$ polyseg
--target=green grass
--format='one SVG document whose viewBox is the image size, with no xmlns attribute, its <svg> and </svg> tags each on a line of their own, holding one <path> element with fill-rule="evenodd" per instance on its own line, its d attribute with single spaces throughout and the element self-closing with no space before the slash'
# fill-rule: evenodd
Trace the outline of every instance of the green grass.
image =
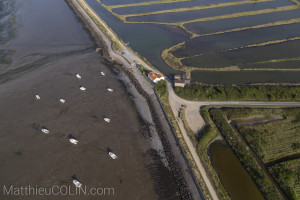
<svg viewBox="0 0 300 200">
<path fill-rule="evenodd" d="M 296 159 L 290 161 L 284 162 L 270 167 L 270 171 L 275 180 L 277 181 L 282 189 L 289 199 L 294 200 L 300 199 L 300 159 Z"/>
<path fill-rule="evenodd" d="M 295 154 L 300 153 L 300 148 L 298 148 L 298 143 L 300 146 L 300 120 L 297 118 L 300 118 L 300 111 L 299 107 L 294 109 L 280 109 L 281 113 L 287 119 L 266 123 L 267 124 L 249 125 L 238 127 L 238 129 L 241 134 L 256 153 L 261 159 L 265 163 L 272 161 L 291 155 Z M 268 112 L 267 109 L 263 109 L 261 114 L 264 114 Z"/>
<path fill-rule="evenodd" d="M 175 87 L 175 93 L 179 96 L 183 98 L 188 100 L 203 101 L 212 101 L 210 100 L 218 101 L 216 100 L 223 101 L 236 101 L 234 100 L 243 101 L 282 101 L 280 102 L 289 101 L 293 102 L 300 101 L 300 86 L 283 86 L 271 85 L 249 86 L 205 86 L 198 84 L 193 84 L 184 88 Z"/>
</svg>

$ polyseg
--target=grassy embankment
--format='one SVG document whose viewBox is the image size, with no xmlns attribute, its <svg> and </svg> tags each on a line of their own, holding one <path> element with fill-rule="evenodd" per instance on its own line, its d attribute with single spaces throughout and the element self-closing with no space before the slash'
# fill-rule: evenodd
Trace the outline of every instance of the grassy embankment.
<svg viewBox="0 0 300 200">
<path fill-rule="evenodd" d="M 174 91 L 179 96 L 183 98 L 188 100 L 203 101 L 212 101 L 210 100 L 218 101 L 216 100 L 223 101 L 278 101 L 282 102 L 287 101 L 295 102 L 296 101 L 300 101 L 300 86 L 284 86 L 270 85 L 248 86 L 204 86 L 197 84 L 193 84 L 184 88 L 176 87 Z"/>
<path fill-rule="evenodd" d="M 188 128 L 188 123 L 184 120 L 183 122 L 185 127 L 189 132 L 189 136 L 197 148 L 197 152 L 208 174 L 210 179 L 211 177 L 211 181 L 214 186 L 219 197 L 223 200 L 228 200 L 230 199 L 226 191 L 220 181 L 216 172 L 212 166 L 209 158 L 207 153 L 207 149 L 210 143 L 216 138 L 221 135 L 211 126 L 205 126 L 206 133 L 199 139 L 194 135 L 192 135 L 192 131 Z M 205 196 L 211 198 L 204 182 L 191 155 L 186 144 L 181 132 L 174 115 L 169 104 L 166 83 L 164 80 L 155 84 L 156 90 L 160 98 L 164 108 L 173 127 L 179 140 L 182 147 L 191 165 L 195 175 L 203 192 L 204 192 Z M 184 109 L 181 112 L 181 119 L 184 119 Z M 205 118 L 204 118 L 206 120 L 210 120 Z"/>
<path fill-rule="evenodd" d="M 254 152 L 250 150 L 248 146 L 242 138 L 236 131 L 228 122 L 225 114 L 222 110 L 218 109 L 212 109 L 210 112 L 211 117 L 215 124 L 218 128 L 219 132 L 223 135 L 225 139 L 232 148 L 237 156 L 256 184 L 258 188 L 262 193 L 267 200 L 280 200 L 285 198 L 280 192 L 280 191 L 272 181 L 268 175 L 264 167 L 256 158 Z"/>
<path fill-rule="evenodd" d="M 300 148 L 300 133 L 299 135 L 300 127 L 300 108 L 280 108 L 276 109 L 272 108 L 257 108 L 253 109 L 247 108 L 229 108 L 224 110 L 228 119 L 232 121 L 242 137 L 246 140 L 249 147 L 255 151 L 264 164 L 267 164 L 269 171 L 280 187 L 288 198 L 294 200 L 298 199 L 300 196 L 300 176 L 299 172 L 300 168 L 300 160 L 299 156 Z M 276 116 L 281 115 L 285 117 L 283 120 L 271 121 L 267 123 L 263 121 L 250 125 L 237 126 L 237 121 L 241 119 L 249 119 L 249 117 L 258 115 L 267 117 L 270 116 Z M 293 160 L 285 161 L 287 159 L 281 159 L 291 155 L 296 155 Z M 274 161 L 271 164 L 270 161 Z"/>
<path fill-rule="evenodd" d="M 108 27 L 106 23 L 102 20 L 101 19 L 93 10 L 85 1 L 86 0 L 77 0 L 78 2 L 89 16 L 90 16 L 97 25 L 110 40 L 112 43 L 112 47 L 116 52 L 120 52 L 121 51 L 119 41 L 116 40 L 117 37 L 114 35 L 112 35 L 113 32 Z"/>
<path fill-rule="evenodd" d="M 217 173 L 212 165 L 208 152 L 209 146 L 212 143 L 219 137 L 221 136 L 211 118 L 209 114 L 209 111 L 210 107 L 206 106 L 201 108 L 201 115 L 203 118 L 205 122 L 205 126 L 202 128 L 200 132 L 196 134 L 197 142 L 197 153 L 207 173 L 211 180 L 219 195 L 220 199 L 226 200 L 231 198 L 228 195 L 226 190 L 222 184 L 219 178 Z"/>
</svg>

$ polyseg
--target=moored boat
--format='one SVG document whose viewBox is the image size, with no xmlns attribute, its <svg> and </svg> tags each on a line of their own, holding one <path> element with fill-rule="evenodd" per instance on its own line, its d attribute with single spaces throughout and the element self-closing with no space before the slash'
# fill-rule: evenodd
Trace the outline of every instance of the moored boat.
<svg viewBox="0 0 300 200">
<path fill-rule="evenodd" d="M 50 133 L 49 132 L 49 130 L 45 128 L 42 128 L 41 131 L 46 134 Z"/>
<path fill-rule="evenodd" d="M 82 186 L 82 182 L 81 184 L 78 180 L 75 179 L 74 178 L 73 183 L 76 187 L 81 188 Z"/>
<path fill-rule="evenodd" d="M 81 85 L 80 90 L 85 91 L 86 89 L 86 88 L 82 86 Z"/>
<path fill-rule="evenodd" d="M 113 159 L 117 159 L 117 157 L 114 153 L 110 152 L 109 153 L 110 157 Z"/>
<path fill-rule="evenodd" d="M 110 122 L 110 119 L 106 117 L 105 116 L 104 121 L 109 122 Z"/>
<path fill-rule="evenodd" d="M 79 141 L 74 138 L 70 138 L 69 141 L 73 144 L 77 144 L 78 142 Z"/>
<path fill-rule="evenodd" d="M 81 79 L 81 76 L 77 73 L 75 74 L 78 79 Z"/>
</svg>

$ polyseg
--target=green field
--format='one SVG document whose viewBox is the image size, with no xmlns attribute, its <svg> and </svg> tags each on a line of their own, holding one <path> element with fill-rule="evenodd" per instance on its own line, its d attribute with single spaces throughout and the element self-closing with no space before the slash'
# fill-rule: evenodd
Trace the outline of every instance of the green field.
<svg viewBox="0 0 300 200">
<path fill-rule="evenodd" d="M 271 167 L 270 166 L 270 171 L 275 180 L 280 184 L 280 186 L 284 191 L 287 195 L 289 199 L 300 199 L 300 159 L 296 159 L 296 160 L 289 161 L 278 164 Z"/>
<path fill-rule="evenodd" d="M 281 120 L 277 120 L 272 122 L 260 124 L 251 125 L 237 126 L 237 128 L 241 134 L 246 140 L 258 155 L 264 163 L 272 161 L 288 156 L 295 154 L 300 153 L 300 109 L 282 109 L 281 115 L 286 119 Z M 271 111 L 263 111 L 262 114 L 266 113 Z"/>
<path fill-rule="evenodd" d="M 203 101 L 217 100 L 224 101 L 236 101 L 234 100 L 241 101 L 300 101 L 300 86 L 274 86 L 270 85 L 270 86 L 265 85 L 255 86 L 205 86 L 198 84 L 193 84 L 184 88 L 176 87 L 174 91 L 179 96 L 183 98 L 188 100 Z"/>
</svg>

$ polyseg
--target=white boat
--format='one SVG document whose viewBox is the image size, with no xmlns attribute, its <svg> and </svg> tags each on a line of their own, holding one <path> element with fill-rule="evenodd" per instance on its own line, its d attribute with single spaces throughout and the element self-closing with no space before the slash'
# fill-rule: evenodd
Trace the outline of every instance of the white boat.
<svg viewBox="0 0 300 200">
<path fill-rule="evenodd" d="M 76 74 L 76 77 L 79 79 L 81 79 L 81 76 L 78 74 Z"/>
<path fill-rule="evenodd" d="M 82 182 L 81 184 L 78 180 L 75 179 L 74 178 L 73 183 L 76 187 L 81 188 L 82 186 Z"/>
<path fill-rule="evenodd" d="M 85 91 L 86 89 L 86 88 L 82 86 L 81 85 L 80 90 Z"/>
<path fill-rule="evenodd" d="M 114 153 L 110 152 L 109 153 L 109 154 L 112 159 L 116 159 L 117 157 Z"/>
<path fill-rule="evenodd" d="M 46 134 L 50 133 L 49 132 L 49 130 L 45 128 L 42 128 L 41 131 Z"/>
<path fill-rule="evenodd" d="M 78 142 L 79 141 L 74 138 L 70 138 L 69 141 L 73 144 L 77 144 Z"/>
<path fill-rule="evenodd" d="M 100 73 L 102 74 L 100 75 L 105 76 L 105 73 L 103 72 Z"/>
<path fill-rule="evenodd" d="M 65 99 L 61 98 L 58 100 L 62 103 L 65 103 Z"/>
<path fill-rule="evenodd" d="M 113 92 L 113 89 L 109 88 L 106 89 L 110 92 Z"/>
<path fill-rule="evenodd" d="M 105 116 L 104 121 L 109 122 L 110 122 L 110 119 L 106 117 Z"/>
<path fill-rule="evenodd" d="M 35 95 L 36 99 L 38 99 L 39 101 L 40 97 L 38 94 L 37 94 Z"/>
</svg>

